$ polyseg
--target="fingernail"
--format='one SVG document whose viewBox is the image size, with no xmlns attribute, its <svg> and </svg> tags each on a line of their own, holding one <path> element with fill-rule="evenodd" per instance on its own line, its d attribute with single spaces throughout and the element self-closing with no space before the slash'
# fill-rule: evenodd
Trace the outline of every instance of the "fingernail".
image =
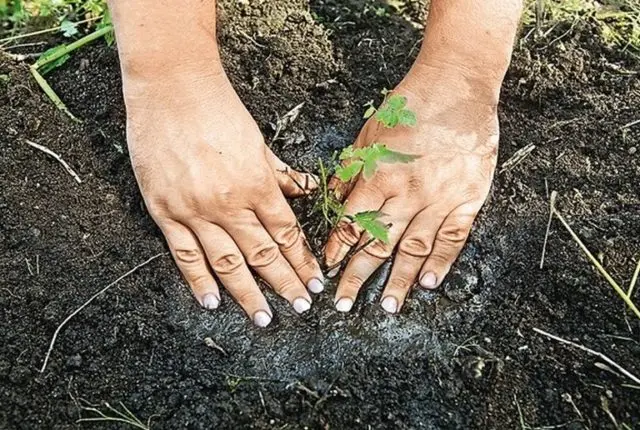
<svg viewBox="0 0 640 430">
<path fill-rule="evenodd" d="M 338 273 L 340 269 L 340 265 L 338 265 L 338 266 L 332 269 L 327 273 L 327 277 L 330 278 L 334 278 Z"/>
<path fill-rule="evenodd" d="M 314 278 L 309 281 L 308 286 L 308 290 L 312 292 L 313 293 L 321 293 L 324 289 L 324 285 L 323 283 L 320 279 Z"/>
<path fill-rule="evenodd" d="M 301 297 L 297 298 L 293 301 L 293 307 L 295 311 L 299 314 L 301 314 L 309 310 L 311 306 L 310 302 L 304 298 Z"/>
<path fill-rule="evenodd" d="M 219 304 L 219 300 L 214 294 L 210 293 L 208 294 L 207 294 L 203 297 L 202 304 L 205 309 L 212 310 L 218 308 Z"/>
<path fill-rule="evenodd" d="M 340 312 L 349 312 L 351 309 L 353 305 L 353 300 L 349 298 L 345 297 L 337 301 L 335 305 L 336 309 Z"/>
<path fill-rule="evenodd" d="M 397 312 L 398 306 L 398 304 L 397 299 L 391 296 L 388 296 L 383 299 L 381 303 L 381 307 L 387 312 L 393 314 Z"/>
<path fill-rule="evenodd" d="M 437 283 L 437 279 L 435 274 L 432 272 L 428 272 L 420 279 L 420 283 L 422 287 L 427 288 L 432 288 L 436 287 Z"/>
<path fill-rule="evenodd" d="M 259 327 L 266 327 L 270 324 L 271 320 L 271 316 L 266 312 L 262 310 L 260 310 L 255 313 L 253 317 L 254 324 Z"/>
</svg>

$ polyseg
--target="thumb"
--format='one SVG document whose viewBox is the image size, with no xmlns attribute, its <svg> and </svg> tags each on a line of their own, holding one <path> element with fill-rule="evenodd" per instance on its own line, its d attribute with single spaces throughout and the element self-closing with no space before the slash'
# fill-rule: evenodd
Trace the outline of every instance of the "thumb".
<svg viewBox="0 0 640 430">
<path fill-rule="evenodd" d="M 313 191 L 318 188 L 319 179 L 313 174 L 300 172 L 293 169 L 287 164 L 281 160 L 272 152 L 270 148 L 266 147 L 266 153 L 267 159 L 276 178 L 279 186 L 281 190 L 286 197 L 299 197 L 308 195 Z"/>
</svg>

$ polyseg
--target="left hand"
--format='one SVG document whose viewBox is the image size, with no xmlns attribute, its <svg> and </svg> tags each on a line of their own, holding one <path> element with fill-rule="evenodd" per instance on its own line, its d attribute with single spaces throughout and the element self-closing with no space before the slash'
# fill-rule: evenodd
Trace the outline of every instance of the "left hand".
<svg viewBox="0 0 640 430">
<path fill-rule="evenodd" d="M 459 74 L 430 67 L 415 67 L 392 93 L 407 96 L 409 109 L 415 112 L 417 119 L 416 127 L 401 126 L 386 128 L 373 117 L 367 121 L 353 147 L 369 146 L 376 141 L 395 151 L 420 156 L 408 164 L 379 164 L 374 176 L 369 179 L 358 177 L 349 184 L 340 183 L 335 176 L 332 181 L 338 195 L 346 195 L 346 215 L 373 210 L 380 210 L 384 215 L 381 221 L 390 225 L 389 244 L 376 240 L 355 254 L 348 263 L 340 280 L 335 299 L 336 310 L 349 312 L 361 287 L 377 268 L 397 250 L 390 277 L 382 295 L 381 305 L 387 312 L 395 313 L 400 310 L 410 289 L 418 281 L 423 288 L 434 289 L 440 285 L 466 242 L 473 222 L 488 194 L 497 161 L 498 137 L 497 99 L 482 96 L 488 93 Z M 329 237 L 325 250 L 327 267 L 331 267 L 342 261 L 352 248 L 364 245 L 370 238 L 346 219 L 340 222 Z"/>
</svg>

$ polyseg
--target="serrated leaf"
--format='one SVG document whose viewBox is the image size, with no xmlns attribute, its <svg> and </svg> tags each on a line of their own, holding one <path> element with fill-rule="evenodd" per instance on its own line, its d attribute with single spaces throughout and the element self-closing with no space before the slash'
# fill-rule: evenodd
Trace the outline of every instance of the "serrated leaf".
<svg viewBox="0 0 640 430">
<path fill-rule="evenodd" d="M 63 34 L 64 37 L 71 37 L 79 33 L 76 27 L 76 24 L 68 20 L 63 20 L 60 25 L 60 30 Z"/>
<path fill-rule="evenodd" d="M 335 171 L 335 175 L 343 182 L 348 182 L 354 178 L 359 174 L 362 169 L 364 162 L 360 160 L 355 160 L 346 166 L 337 166 Z"/>
<path fill-rule="evenodd" d="M 382 147 L 384 148 L 381 152 L 378 159 L 382 162 L 389 163 L 402 163 L 406 164 L 420 158 L 419 156 L 415 155 L 398 152 L 389 149 L 384 146 Z"/>
<path fill-rule="evenodd" d="M 352 145 L 349 145 L 342 150 L 338 158 L 341 160 L 347 160 L 353 158 L 354 158 L 354 150 Z"/>
<path fill-rule="evenodd" d="M 412 127 L 416 126 L 417 122 L 416 114 L 414 112 L 407 109 L 405 109 L 400 112 L 399 117 L 399 124 L 407 126 Z"/>
<path fill-rule="evenodd" d="M 392 109 L 398 111 L 402 109 L 406 106 L 407 102 L 407 98 L 404 96 L 394 94 L 390 96 L 386 102 L 386 105 Z"/>
<path fill-rule="evenodd" d="M 377 168 L 377 165 L 376 158 L 369 158 L 364 161 L 363 170 L 362 168 L 364 180 L 365 179 L 370 179 L 374 175 Z"/>
<path fill-rule="evenodd" d="M 376 112 L 376 108 L 372 105 L 371 104 L 365 112 L 363 117 L 364 119 L 368 119 Z"/>
<path fill-rule="evenodd" d="M 378 219 L 384 214 L 378 211 L 367 211 L 365 212 L 358 213 L 353 216 L 353 221 L 369 234 L 372 237 L 385 243 L 389 243 L 389 232 L 387 226 Z"/>
</svg>

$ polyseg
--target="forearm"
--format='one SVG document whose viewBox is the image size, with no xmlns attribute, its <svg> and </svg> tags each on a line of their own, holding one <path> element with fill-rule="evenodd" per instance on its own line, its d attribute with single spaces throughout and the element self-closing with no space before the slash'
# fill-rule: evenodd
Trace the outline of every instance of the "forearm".
<svg viewBox="0 0 640 430">
<path fill-rule="evenodd" d="M 472 85 L 480 85 L 497 100 L 501 83 L 508 67 L 522 9 L 522 0 L 432 0 L 429 13 L 422 47 L 416 63 L 420 67 L 444 69 L 453 74 L 459 73 L 463 77 L 472 81 Z"/>
<path fill-rule="evenodd" d="M 219 59 L 216 38 L 216 0 L 184 0 L 178 3 L 165 0 L 108 0 L 115 29 L 119 53 L 123 69 L 129 74 L 144 74 L 146 68 L 150 68 L 169 71 L 176 69 L 197 67 L 202 63 L 210 63 Z"/>
</svg>

